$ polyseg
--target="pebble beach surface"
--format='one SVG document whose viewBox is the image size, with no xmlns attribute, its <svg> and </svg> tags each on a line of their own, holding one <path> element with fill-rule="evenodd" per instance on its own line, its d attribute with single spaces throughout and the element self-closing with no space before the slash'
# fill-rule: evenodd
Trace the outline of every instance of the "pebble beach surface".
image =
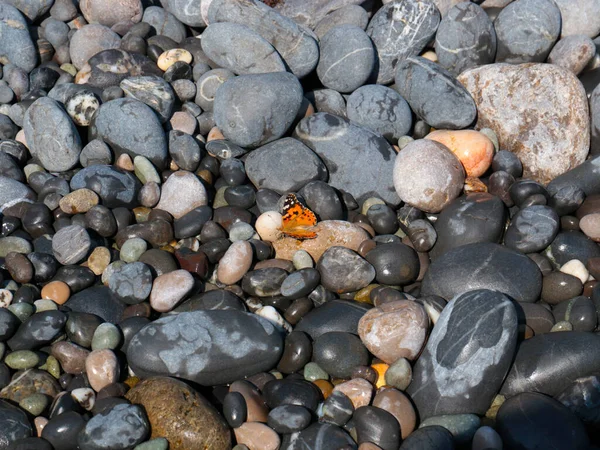
<svg viewBox="0 0 600 450">
<path fill-rule="evenodd" d="M 600 1 L 585 0 L 0 0 L 0 450 L 463 450 L 600 450 L 600 149 Z"/>
</svg>

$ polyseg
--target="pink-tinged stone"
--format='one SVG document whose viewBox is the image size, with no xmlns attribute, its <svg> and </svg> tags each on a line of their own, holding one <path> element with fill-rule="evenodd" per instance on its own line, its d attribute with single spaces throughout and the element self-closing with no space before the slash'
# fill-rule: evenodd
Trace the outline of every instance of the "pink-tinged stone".
<svg viewBox="0 0 600 450">
<path fill-rule="evenodd" d="M 170 120 L 170 123 L 173 130 L 177 130 L 188 134 L 193 135 L 196 129 L 197 123 L 196 118 L 189 113 L 184 111 L 178 111 L 180 112 L 175 112 Z"/>
<path fill-rule="evenodd" d="M 230 385 L 229 392 L 238 392 L 244 397 L 247 407 L 247 415 L 246 422 L 267 422 L 269 410 L 261 393 L 253 384 L 245 380 L 239 380 L 241 381 L 236 381 Z"/>
<path fill-rule="evenodd" d="M 373 406 L 375 406 L 385 410 L 394 416 L 399 421 L 402 438 L 404 439 L 415 429 L 417 420 L 416 413 L 414 408 L 411 402 L 405 394 L 398 390 L 393 388 L 382 388 L 375 396 L 373 400 Z"/>
<path fill-rule="evenodd" d="M 88 356 L 85 363 L 86 372 L 91 387 L 97 392 L 106 386 L 117 381 L 118 381 L 120 371 L 118 359 L 112 350 L 106 349 L 92 351 Z"/>
<path fill-rule="evenodd" d="M 236 283 L 245 275 L 252 265 L 253 255 L 252 245 L 246 241 L 236 241 L 229 247 L 219 262 L 219 265 L 217 271 L 217 277 L 220 282 L 227 285 L 231 285 Z"/>
<path fill-rule="evenodd" d="M 172 174 L 163 185 L 159 202 L 155 208 L 169 212 L 175 219 L 178 219 L 195 208 L 206 205 L 208 201 L 205 187 L 193 173 L 181 170 Z"/>
<path fill-rule="evenodd" d="M 86 360 L 90 353 L 90 351 L 73 343 L 63 341 L 52 344 L 51 349 L 51 355 L 55 357 L 59 362 L 63 370 L 67 373 L 76 375 L 85 372 L 86 368 Z"/>
<path fill-rule="evenodd" d="M 363 378 L 355 378 L 337 385 L 333 391 L 339 391 L 343 393 L 348 397 L 349 397 L 353 404 L 355 409 L 360 407 L 369 405 L 373 394 L 373 385 Z"/>
<path fill-rule="evenodd" d="M 420 304 L 410 300 L 399 300 L 383 304 L 366 312 L 359 321 L 358 328 L 358 333 L 363 343 L 370 352 L 390 365 L 401 357 L 413 361 L 419 353 L 426 339 L 429 324 L 429 320 L 426 312 Z"/>
<path fill-rule="evenodd" d="M 162 312 L 169 312 L 191 291 L 194 285 L 194 278 L 188 271 L 181 269 L 165 273 L 157 277 L 154 281 L 150 295 L 150 304 L 155 311 Z"/>
<path fill-rule="evenodd" d="M 280 445 L 280 439 L 278 434 L 268 426 L 258 422 L 246 422 L 239 427 L 234 429 L 234 431 L 238 444 L 244 444 L 251 450 L 278 450 Z"/>
<path fill-rule="evenodd" d="M 475 100 L 478 112 L 477 129 L 490 128 L 496 133 L 501 148 L 513 152 L 520 158 L 524 169 L 523 178 L 530 178 L 544 184 L 584 162 L 589 151 L 590 139 L 590 123 L 586 93 L 580 81 L 571 71 L 552 64 L 492 64 L 465 71 L 458 78 Z"/>
<path fill-rule="evenodd" d="M 589 214 L 581 218 L 579 225 L 581 229 L 588 237 L 596 242 L 600 242 L 600 213 L 592 213 L 594 214 Z"/>
</svg>

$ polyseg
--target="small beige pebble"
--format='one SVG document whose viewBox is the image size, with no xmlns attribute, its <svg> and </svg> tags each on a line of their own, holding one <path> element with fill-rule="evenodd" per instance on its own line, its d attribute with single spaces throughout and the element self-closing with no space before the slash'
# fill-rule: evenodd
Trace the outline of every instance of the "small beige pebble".
<svg viewBox="0 0 600 450">
<path fill-rule="evenodd" d="M 159 56 L 157 63 L 158 67 L 163 71 L 165 71 L 176 62 L 181 61 L 190 64 L 192 61 L 192 56 L 190 52 L 184 49 L 178 48 L 174 48 L 176 49 L 171 49 L 164 52 Z"/>
<path fill-rule="evenodd" d="M 229 247 L 219 262 L 219 265 L 217 269 L 217 277 L 220 283 L 228 285 L 234 284 L 240 280 L 247 273 L 251 266 L 253 258 L 253 252 L 251 244 L 246 241 L 236 241 Z"/>
<path fill-rule="evenodd" d="M 247 446 L 249 450 L 278 450 L 280 445 L 280 440 L 279 436 L 276 432 L 266 425 L 258 422 L 246 422 L 239 427 L 234 429 L 235 436 L 238 444 L 243 444 Z"/>
<path fill-rule="evenodd" d="M 584 284 L 586 283 L 589 277 L 589 272 L 583 263 L 580 260 L 574 259 L 567 262 L 561 266 L 560 271 L 561 272 L 571 275 L 577 278 Z"/>
<path fill-rule="evenodd" d="M 91 387 L 97 392 L 106 386 L 117 381 L 118 381 L 120 372 L 118 359 L 114 353 L 110 349 L 94 350 L 87 356 L 85 363 L 86 372 Z"/>
<path fill-rule="evenodd" d="M 194 285 L 194 278 L 188 271 L 181 269 L 165 273 L 159 276 L 154 280 L 150 297 L 150 304 L 155 311 L 162 312 L 169 312 L 190 292 Z"/>
<path fill-rule="evenodd" d="M 98 195 L 90 189 L 82 188 L 83 189 L 78 189 L 64 196 L 59 202 L 59 206 L 62 211 L 68 214 L 72 214 L 85 213 L 90 210 L 93 206 L 98 205 L 99 201 Z"/>
<path fill-rule="evenodd" d="M 134 164 L 132 159 L 128 154 L 124 153 L 117 158 L 115 165 L 120 169 L 131 172 L 134 171 Z"/>
<path fill-rule="evenodd" d="M 594 213 L 586 215 L 580 219 L 579 226 L 583 233 L 596 242 L 600 242 L 600 213 Z"/>
<path fill-rule="evenodd" d="M 101 275 L 106 268 L 110 263 L 111 256 L 109 248 L 103 247 L 96 247 L 93 251 L 88 259 L 88 267 L 93 271 L 95 275 Z"/>
<path fill-rule="evenodd" d="M 280 230 L 282 226 L 282 215 L 276 211 L 268 211 L 261 214 L 256 221 L 255 228 L 260 237 L 264 241 L 273 242 L 279 238 L 281 234 Z"/>
</svg>

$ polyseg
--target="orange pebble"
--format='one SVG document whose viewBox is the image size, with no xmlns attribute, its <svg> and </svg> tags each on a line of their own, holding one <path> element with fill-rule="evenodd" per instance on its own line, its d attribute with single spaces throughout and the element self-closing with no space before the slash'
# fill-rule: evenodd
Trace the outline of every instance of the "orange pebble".
<svg viewBox="0 0 600 450">
<path fill-rule="evenodd" d="M 494 153 L 494 146 L 491 140 L 483 134 L 474 130 L 439 130 L 429 133 L 425 138 L 439 142 L 446 146 L 456 155 L 463 165 L 468 178 L 469 177 L 481 177 L 487 170 L 491 164 Z"/>
<path fill-rule="evenodd" d="M 318 379 L 312 382 L 321 390 L 321 391 L 325 400 L 328 396 L 332 393 L 333 389 L 333 386 L 329 381 L 321 379 Z"/>
<path fill-rule="evenodd" d="M 372 364 L 371 367 L 376 371 L 378 376 L 376 381 L 375 386 L 378 389 L 386 385 L 385 378 L 385 374 L 387 371 L 389 367 L 389 365 L 384 363 L 375 363 L 377 364 Z"/>
<path fill-rule="evenodd" d="M 69 286 L 65 283 L 61 281 L 52 281 L 44 286 L 41 291 L 41 295 L 43 299 L 49 299 L 60 305 L 64 304 L 70 296 L 70 291 Z"/>
</svg>

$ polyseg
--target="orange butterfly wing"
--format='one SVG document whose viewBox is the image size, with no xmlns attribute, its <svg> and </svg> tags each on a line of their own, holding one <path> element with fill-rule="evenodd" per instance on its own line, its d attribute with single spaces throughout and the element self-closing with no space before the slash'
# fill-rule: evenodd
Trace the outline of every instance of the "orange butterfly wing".
<svg viewBox="0 0 600 450">
<path fill-rule="evenodd" d="M 312 239 L 317 237 L 317 233 L 310 229 L 317 224 L 317 219 L 314 213 L 309 209 L 301 204 L 294 194 L 289 194 L 286 198 L 283 209 L 283 224 L 281 231 L 284 235 L 299 239 Z"/>
</svg>

